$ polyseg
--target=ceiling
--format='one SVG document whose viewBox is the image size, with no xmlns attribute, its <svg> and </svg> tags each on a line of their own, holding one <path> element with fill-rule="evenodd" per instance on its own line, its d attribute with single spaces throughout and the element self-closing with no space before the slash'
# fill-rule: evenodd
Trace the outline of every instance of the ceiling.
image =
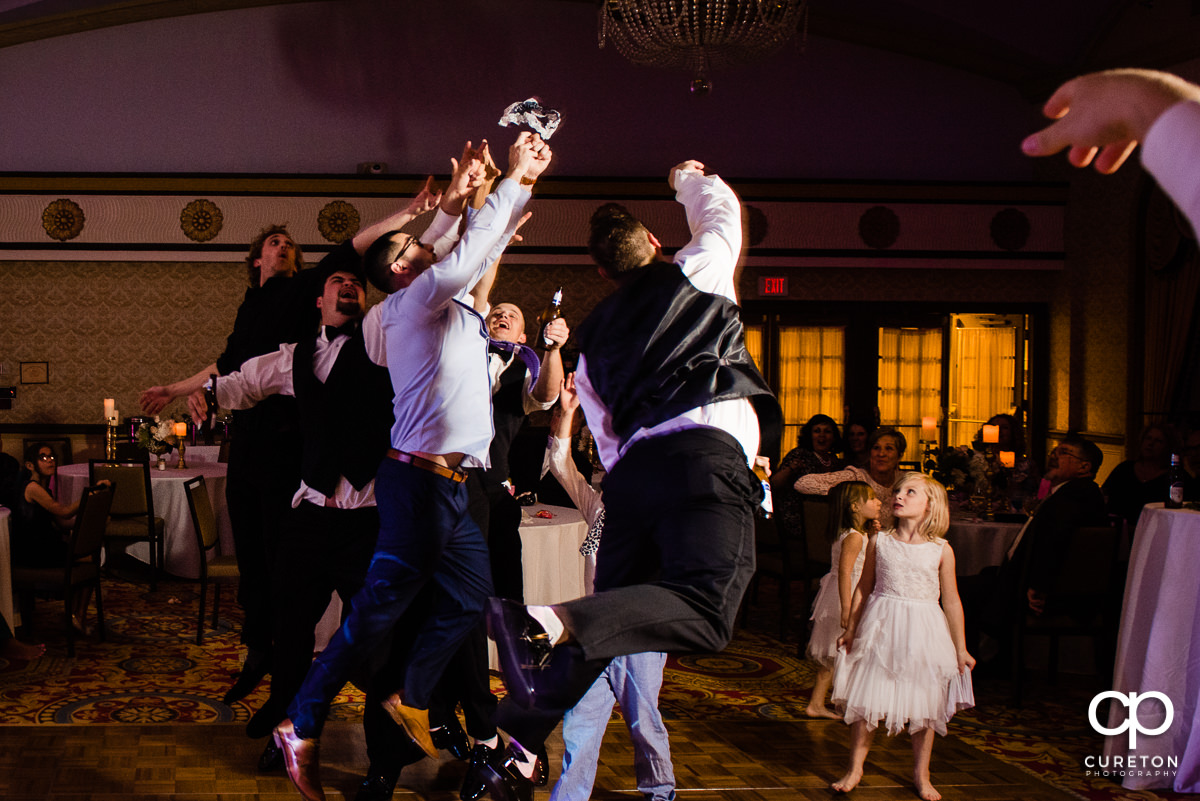
<svg viewBox="0 0 1200 801">
<path fill-rule="evenodd" d="M 1004 3 L 954 0 L 812 0 L 807 35 L 903 54 L 1013 85 L 1032 98 L 1041 97 L 1063 78 L 1095 69 L 1117 66 L 1165 67 L 1200 57 L 1200 0 L 1008 0 Z M 109 0 L 0 0 L 0 47 L 118 25 L 168 17 L 311 0 L 136 0 L 114 3 Z M 544 0 L 597 5 L 600 0 Z"/>
</svg>

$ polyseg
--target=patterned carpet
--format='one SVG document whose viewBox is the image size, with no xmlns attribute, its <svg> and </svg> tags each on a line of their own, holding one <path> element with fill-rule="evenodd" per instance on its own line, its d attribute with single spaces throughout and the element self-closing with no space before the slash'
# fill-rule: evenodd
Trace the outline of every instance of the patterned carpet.
<svg viewBox="0 0 1200 801">
<path fill-rule="evenodd" d="M 0 726 L 77 724 L 244 723 L 266 698 L 265 684 L 244 701 L 228 706 L 220 702 L 241 664 L 237 633 L 239 611 L 229 598 L 223 598 L 221 625 L 214 630 L 207 625 L 203 647 L 194 645 L 197 609 L 195 585 L 164 585 L 150 593 L 145 586 L 110 580 L 105 583 L 106 643 L 94 637 L 77 642 L 77 658 L 67 659 L 59 602 L 39 601 L 34 630 L 48 648 L 46 656 L 29 663 L 0 661 Z M 1010 688 L 1005 682 L 976 682 L 977 708 L 959 714 L 950 724 L 950 735 L 1018 768 L 1088 801 L 1176 798 L 1177 794 L 1126 791 L 1109 779 L 1085 777 L 1083 757 L 1100 752 L 1101 738 L 1087 725 L 1086 705 L 1100 688 L 1095 677 L 1069 676 L 1052 688 L 1033 678 L 1023 710 L 1007 706 Z M 660 706 L 667 721 L 740 719 L 802 721 L 815 671 L 812 664 L 795 656 L 795 643 L 783 643 L 764 632 L 776 630 L 778 614 L 768 607 L 756 607 L 727 650 L 720 654 L 671 657 L 669 661 Z M 356 720 L 361 716 L 363 697 L 349 684 L 333 705 L 331 719 Z M 772 597 L 766 587 L 760 597 Z"/>
</svg>

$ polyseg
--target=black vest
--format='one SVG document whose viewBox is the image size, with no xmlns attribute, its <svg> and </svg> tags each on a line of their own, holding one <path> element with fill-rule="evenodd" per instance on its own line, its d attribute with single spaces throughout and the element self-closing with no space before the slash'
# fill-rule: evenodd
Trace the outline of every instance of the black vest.
<svg viewBox="0 0 1200 801">
<path fill-rule="evenodd" d="M 339 476 L 344 476 L 358 490 L 375 477 L 379 464 L 390 445 L 390 431 L 393 424 L 393 390 L 387 369 L 374 364 L 366 354 L 361 325 L 343 346 L 325 382 L 320 382 L 312 371 L 317 337 L 309 337 L 296 344 L 293 362 L 293 387 L 298 404 L 303 440 L 301 475 L 307 485 L 327 496 L 334 494 Z"/>
<path fill-rule="evenodd" d="M 492 397 L 494 434 L 489 450 L 490 467 L 484 472 L 484 486 L 495 487 L 510 477 L 509 456 L 513 440 L 526 419 L 524 404 L 524 385 L 528 369 L 520 358 L 512 354 L 509 364 L 499 374 L 499 386 Z"/>
<path fill-rule="evenodd" d="M 575 333 L 586 358 L 588 379 L 611 414 L 614 431 L 624 443 L 639 429 L 652 427 L 693 408 L 724 400 L 747 398 L 753 403 L 759 420 L 762 454 L 777 455 L 782 431 L 782 414 L 775 397 L 746 351 L 738 307 L 727 298 L 695 289 L 676 264 L 658 261 L 639 270 L 596 307 Z"/>
</svg>

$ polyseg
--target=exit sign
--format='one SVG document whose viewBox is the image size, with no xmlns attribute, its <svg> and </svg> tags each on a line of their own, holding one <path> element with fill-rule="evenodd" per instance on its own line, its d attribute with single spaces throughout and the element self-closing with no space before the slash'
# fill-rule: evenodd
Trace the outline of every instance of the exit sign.
<svg viewBox="0 0 1200 801">
<path fill-rule="evenodd" d="M 788 277 L 770 277 L 760 276 L 758 279 L 758 291 L 760 296 L 788 296 Z"/>
</svg>

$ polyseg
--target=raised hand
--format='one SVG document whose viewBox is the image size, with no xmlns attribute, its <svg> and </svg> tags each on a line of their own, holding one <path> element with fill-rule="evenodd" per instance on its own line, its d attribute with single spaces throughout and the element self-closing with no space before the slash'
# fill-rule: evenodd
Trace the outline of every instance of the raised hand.
<svg viewBox="0 0 1200 801">
<path fill-rule="evenodd" d="M 441 200 L 442 192 L 434 189 L 433 182 L 433 176 L 428 176 L 424 185 L 420 191 L 409 203 L 403 212 L 415 218 L 436 208 Z"/>
<path fill-rule="evenodd" d="M 1069 148 L 1068 161 L 1077 168 L 1094 164 L 1096 171 L 1107 174 L 1116 171 L 1145 136 L 1153 122 L 1166 110 L 1181 100 L 1200 100 L 1200 88 L 1174 75 L 1147 70 L 1119 69 L 1080 76 L 1060 86 L 1043 107 L 1043 115 L 1057 121 L 1022 141 L 1022 150 L 1029 156 L 1049 156 Z"/>
<path fill-rule="evenodd" d="M 704 173 L 705 165 L 697 160 L 686 160 L 671 168 L 668 174 L 668 183 L 671 189 L 675 189 L 675 175 L 677 171 L 691 172 L 703 175 Z"/>
<path fill-rule="evenodd" d="M 559 397 L 559 402 L 564 412 L 571 413 L 579 407 L 580 403 L 575 383 L 575 373 L 571 372 L 565 376 L 560 388 Z"/>
<path fill-rule="evenodd" d="M 561 348 L 569 338 L 570 332 L 566 322 L 563 318 L 560 317 L 553 320 L 545 326 L 541 336 L 550 343 L 546 345 L 546 350 L 555 350 Z"/>
</svg>

